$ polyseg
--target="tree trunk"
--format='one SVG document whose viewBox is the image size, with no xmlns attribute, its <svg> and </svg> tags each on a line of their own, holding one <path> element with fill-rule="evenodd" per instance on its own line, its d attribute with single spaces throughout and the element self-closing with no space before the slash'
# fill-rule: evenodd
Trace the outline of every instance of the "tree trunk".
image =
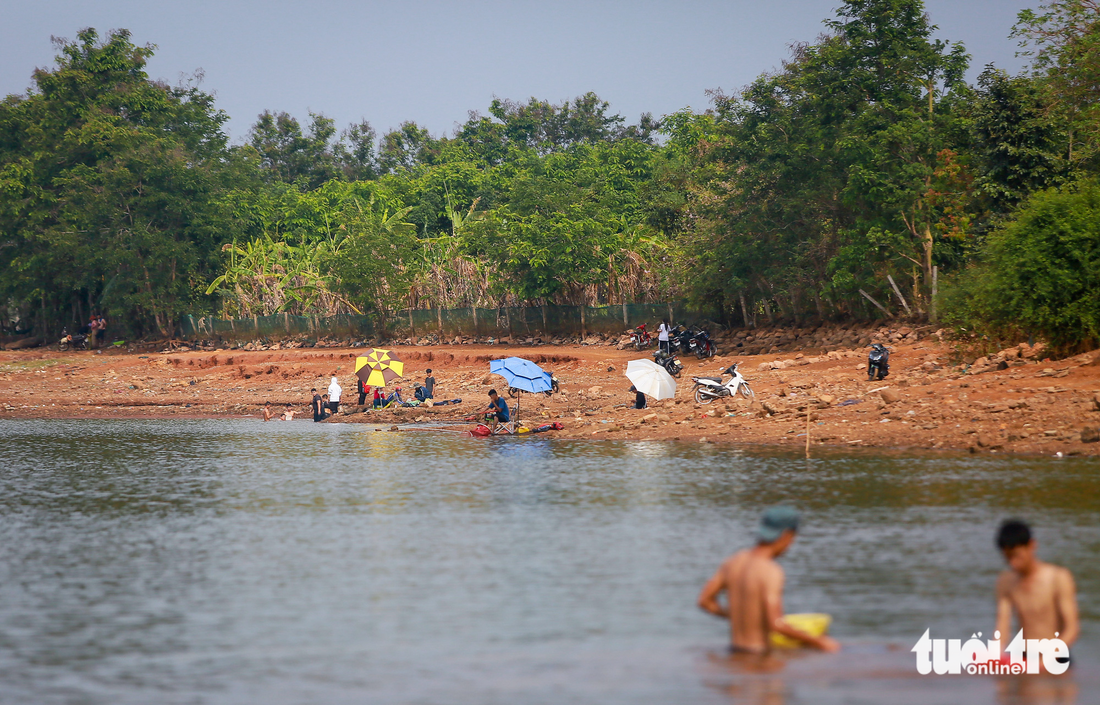
<svg viewBox="0 0 1100 705">
<path fill-rule="evenodd" d="M 748 309 L 743 291 L 739 293 L 739 297 L 742 313 L 744 327 L 756 327 L 750 321 Z"/>
<path fill-rule="evenodd" d="M 933 235 L 930 226 L 926 225 L 923 234 L 923 260 L 922 264 L 923 274 L 923 279 L 926 284 L 931 282 L 932 277 L 933 257 L 933 243 L 934 245 Z"/>
</svg>

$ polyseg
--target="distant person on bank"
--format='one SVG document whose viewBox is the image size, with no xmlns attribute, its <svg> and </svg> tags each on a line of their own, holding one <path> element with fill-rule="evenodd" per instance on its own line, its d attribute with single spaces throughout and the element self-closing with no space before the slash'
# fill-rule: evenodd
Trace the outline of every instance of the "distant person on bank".
<svg viewBox="0 0 1100 705">
<path fill-rule="evenodd" d="M 507 424 L 510 420 L 510 414 L 508 406 L 505 400 L 499 396 L 495 389 L 490 389 L 489 394 L 490 402 L 485 412 L 494 415 L 498 422 Z"/>
<path fill-rule="evenodd" d="M 339 384 L 336 376 L 332 376 L 328 391 L 328 395 L 329 399 L 328 404 L 330 410 L 333 415 L 337 414 L 339 410 L 339 404 L 342 393 L 342 388 Z"/>
<path fill-rule="evenodd" d="M 424 383 L 425 397 L 429 400 L 434 398 L 434 392 L 437 382 L 432 373 L 432 369 L 426 369 L 426 375 Z"/>
<path fill-rule="evenodd" d="M 383 401 L 383 406 L 387 407 L 394 403 L 399 405 L 405 403 L 400 393 L 402 388 L 398 387 Z"/>
<path fill-rule="evenodd" d="M 667 318 L 662 320 L 662 322 L 658 328 L 658 336 L 659 348 L 668 354 L 670 351 L 670 336 L 671 328 Z"/>
<path fill-rule="evenodd" d="M 323 401 L 321 396 L 316 388 L 311 388 L 310 392 L 312 393 L 311 404 L 311 409 L 313 416 L 313 420 L 316 422 L 322 421 L 324 417 L 323 414 Z"/>
<path fill-rule="evenodd" d="M 384 398 L 384 387 L 377 387 L 377 385 L 374 389 L 373 398 L 373 408 L 381 408 L 383 403 Z"/>
<path fill-rule="evenodd" d="M 263 409 L 263 421 L 267 422 L 273 418 L 273 414 L 271 410 L 270 402 L 265 402 Z"/>
<path fill-rule="evenodd" d="M 757 545 L 739 552 L 726 560 L 703 588 L 698 600 L 699 607 L 709 613 L 729 620 L 731 635 L 731 651 L 735 653 L 764 654 L 770 650 L 770 632 L 776 632 L 822 651 L 835 652 L 841 647 L 837 641 L 827 636 L 816 637 L 783 622 L 783 602 L 784 572 L 777 560 L 794 541 L 799 524 L 799 514 L 791 507 L 771 507 L 763 513 L 757 533 Z M 721 605 L 719 595 L 726 593 L 726 606 Z"/>
<path fill-rule="evenodd" d="M 1010 519 L 1001 524 L 996 541 L 1009 568 L 999 575 L 996 585 L 996 629 L 1001 633 L 1002 652 L 1016 634 L 1011 631 L 1013 615 L 1026 640 L 1059 638 L 1070 648 L 1080 635 L 1080 623 L 1074 578 L 1068 569 L 1037 559 L 1037 543 L 1026 523 L 1018 519 Z"/>
<path fill-rule="evenodd" d="M 357 377 L 358 406 L 362 406 L 365 404 L 367 396 L 370 392 L 371 388 L 365 385 L 362 378 Z"/>
</svg>

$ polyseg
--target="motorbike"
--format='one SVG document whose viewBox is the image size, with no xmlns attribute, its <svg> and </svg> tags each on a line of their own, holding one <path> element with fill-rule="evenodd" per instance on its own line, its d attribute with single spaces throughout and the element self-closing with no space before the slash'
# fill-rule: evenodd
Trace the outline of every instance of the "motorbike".
<svg viewBox="0 0 1100 705">
<path fill-rule="evenodd" d="M 671 332 L 669 338 L 669 353 L 681 353 L 685 354 L 689 352 L 690 342 L 694 334 L 688 327 L 683 324 L 678 324 Z"/>
<path fill-rule="evenodd" d="M 883 344 L 871 344 L 871 351 L 868 357 L 868 381 L 876 380 L 876 375 L 879 380 L 884 379 L 889 374 L 889 351 Z"/>
<path fill-rule="evenodd" d="M 653 352 L 654 361 L 663 367 L 671 376 L 679 378 L 683 370 L 683 366 L 675 353 L 666 353 L 663 349 L 659 349 Z"/>
<path fill-rule="evenodd" d="M 653 338 L 646 328 L 646 324 L 643 323 L 635 328 L 631 333 L 631 338 L 634 345 L 637 350 L 642 350 L 649 347 L 652 342 Z"/>
<path fill-rule="evenodd" d="M 560 385 L 555 373 L 550 373 L 551 381 L 551 389 L 541 393 L 543 393 L 548 397 L 552 396 L 552 394 L 560 392 Z M 508 393 L 510 397 L 515 398 L 522 390 L 514 387 L 510 387 Z"/>
<path fill-rule="evenodd" d="M 724 375 L 732 375 L 730 380 L 723 382 L 721 377 L 692 377 L 694 385 L 693 389 L 695 401 L 700 404 L 708 404 L 719 398 L 734 396 L 738 394 L 747 399 L 754 400 L 754 394 L 749 385 L 738 370 L 738 364 L 735 363 L 721 373 Z"/>
<path fill-rule="evenodd" d="M 716 350 L 707 330 L 699 328 L 693 328 L 694 332 L 692 336 L 688 341 L 689 351 L 694 353 L 700 359 L 711 357 L 715 355 Z"/>
<path fill-rule="evenodd" d="M 67 328 L 63 328 L 62 337 L 58 344 L 59 351 L 64 352 L 69 350 L 70 348 L 78 350 L 87 350 L 88 336 L 81 334 L 69 334 Z"/>
</svg>

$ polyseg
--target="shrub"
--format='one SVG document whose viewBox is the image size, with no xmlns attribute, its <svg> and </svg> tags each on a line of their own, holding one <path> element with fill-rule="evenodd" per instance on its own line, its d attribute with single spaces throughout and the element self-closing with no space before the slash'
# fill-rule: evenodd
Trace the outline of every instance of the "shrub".
<svg viewBox="0 0 1100 705">
<path fill-rule="evenodd" d="M 1100 182 L 1090 180 L 1033 194 L 1015 213 L 1010 221 L 986 240 L 980 263 L 953 277 L 945 288 L 942 304 L 945 322 L 977 333 L 1003 335 L 1013 329 L 1044 338 L 1059 352 L 1066 353 L 1100 346 Z"/>
</svg>

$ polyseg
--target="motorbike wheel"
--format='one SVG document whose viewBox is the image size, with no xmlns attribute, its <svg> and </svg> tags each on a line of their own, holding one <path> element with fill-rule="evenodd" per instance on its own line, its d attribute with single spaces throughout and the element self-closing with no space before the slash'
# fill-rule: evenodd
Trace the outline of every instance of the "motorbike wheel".
<svg viewBox="0 0 1100 705">
<path fill-rule="evenodd" d="M 875 377 L 875 370 L 872 368 L 869 369 L 868 377 L 868 381 L 874 381 Z"/>
<path fill-rule="evenodd" d="M 709 358 L 713 357 L 716 353 L 715 347 L 713 346 L 709 346 L 707 352 L 707 357 Z"/>
<path fill-rule="evenodd" d="M 58 344 L 58 349 L 60 352 L 64 352 L 68 351 L 70 347 L 69 343 L 65 342 Z"/>
<path fill-rule="evenodd" d="M 634 339 L 634 343 L 636 350 L 642 350 L 646 348 L 646 346 L 641 339 Z"/>
<path fill-rule="evenodd" d="M 703 393 L 703 388 L 700 387 L 695 390 L 694 398 L 697 403 L 705 405 L 710 403 L 714 401 L 715 397 Z"/>
<path fill-rule="evenodd" d="M 741 395 L 745 398 L 750 400 L 754 399 L 754 393 L 751 389 L 747 383 L 742 383 L 739 390 Z"/>
<path fill-rule="evenodd" d="M 671 375 L 675 378 L 680 378 L 682 373 L 682 367 L 679 367 L 681 368 L 677 368 L 674 372 L 671 372 Z"/>
</svg>

